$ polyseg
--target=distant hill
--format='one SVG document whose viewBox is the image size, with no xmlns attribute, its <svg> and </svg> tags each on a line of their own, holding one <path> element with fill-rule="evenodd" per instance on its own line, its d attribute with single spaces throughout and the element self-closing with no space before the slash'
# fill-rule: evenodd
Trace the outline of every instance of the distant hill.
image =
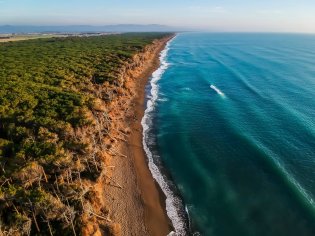
<svg viewBox="0 0 315 236">
<path fill-rule="evenodd" d="M 0 25 L 0 34 L 23 33 L 71 33 L 94 32 L 165 32 L 182 31 L 182 29 L 168 26 L 155 24 L 147 25 L 125 24 L 120 24 L 118 25 L 110 25 L 98 26 L 84 25 L 50 26 L 39 26 L 23 25 L 25 26 L 19 25 Z"/>
</svg>

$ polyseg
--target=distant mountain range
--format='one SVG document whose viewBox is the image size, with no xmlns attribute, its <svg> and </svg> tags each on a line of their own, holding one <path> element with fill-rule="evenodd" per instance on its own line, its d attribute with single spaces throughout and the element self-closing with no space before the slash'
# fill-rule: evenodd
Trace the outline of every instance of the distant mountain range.
<svg viewBox="0 0 315 236">
<path fill-rule="evenodd" d="M 164 32 L 183 31 L 183 29 L 179 28 L 162 25 L 154 24 L 147 25 L 127 24 L 121 24 L 117 25 L 106 25 L 102 26 L 80 25 L 53 26 L 47 26 L 15 25 L 0 25 L 0 34 L 23 33 L 66 33 L 99 32 Z"/>
</svg>

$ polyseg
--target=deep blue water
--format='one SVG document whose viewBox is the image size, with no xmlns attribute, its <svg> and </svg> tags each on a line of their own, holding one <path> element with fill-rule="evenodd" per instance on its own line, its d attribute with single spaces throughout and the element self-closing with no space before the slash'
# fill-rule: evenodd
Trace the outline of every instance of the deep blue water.
<svg viewBox="0 0 315 236">
<path fill-rule="evenodd" d="M 232 236 L 261 235 L 306 236 L 315 234 L 315 146 L 315 35 L 257 34 L 231 34 L 185 33 L 179 35 L 170 43 L 168 53 L 165 59 L 168 65 L 163 74 L 155 81 L 158 98 L 152 110 L 151 139 L 150 147 L 156 162 L 161 162 L 188 209 L 191 232 L 198 232 L 202 235 Z"/>
</svg>

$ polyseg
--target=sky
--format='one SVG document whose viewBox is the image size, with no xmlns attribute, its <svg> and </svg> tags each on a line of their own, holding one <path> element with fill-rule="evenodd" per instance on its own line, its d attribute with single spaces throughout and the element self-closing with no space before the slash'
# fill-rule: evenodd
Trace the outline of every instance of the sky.
<svg viewBox="0 0 315 236">
<path fill-rule="evenodd" d="M 0 25 L 96 25 L 119 24 L 160 24 L 179 27 L 185 27 L 200 30 L 216 31 L 269 32 L 300 32 L 315 33 L 315 0 L 50 0 L 0 0 Z"/>
</svg>

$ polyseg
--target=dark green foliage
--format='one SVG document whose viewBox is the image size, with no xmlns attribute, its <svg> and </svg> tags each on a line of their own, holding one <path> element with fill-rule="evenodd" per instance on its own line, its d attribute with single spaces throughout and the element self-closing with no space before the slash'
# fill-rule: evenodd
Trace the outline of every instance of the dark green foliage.
<svg viewBox="0 0 315 236">
<path fill-rule="evenodd" d="M 143 50 L 145 46 L 151 43 L 155 40 L 166 36 L 166 34 L 144 33 L 146 34 L 127 34 L 90 37 L 76 37 L 41 39 L 4 43 L 0 43 L 0 215 L 0 229 L 9 232 L 17 230 L 22 234 L 30 233 L 39 235 L 35 221 L 40 226 L 44 224 L 43 235 L 48 233 L 47 224 L 52 227 L 52 232 L 62 230 L 71 234 L 73 229 L 69 222 L 77 222 L 76 218 L 81 206 L 74 197 L 66 198 L 75 192 L 81 192 L 71 185 L 60 182 L 60 176 L 76 168 L 76 173 L 80 172 L 85 176 L 88 171 L 94 171 L 91 175 L 95 175 L 98 169 L 70 166 L 78 162 L 79 157 L 87 153 L 88 144 L 77 138 L 74 134 L 76 129 L 86 128 L 92 125 L 86 111 L 91 111 L 93 102 L 95 98 L 95 88 L 107 81 L 109 85 L 115 83 L 122 67 L 131 61 L 134 54 Z M 71 181 L 75 182 L 78 174 L 73 174 Z M 61 197 L 56 198 L 56 191 Z"/>
</svg>

